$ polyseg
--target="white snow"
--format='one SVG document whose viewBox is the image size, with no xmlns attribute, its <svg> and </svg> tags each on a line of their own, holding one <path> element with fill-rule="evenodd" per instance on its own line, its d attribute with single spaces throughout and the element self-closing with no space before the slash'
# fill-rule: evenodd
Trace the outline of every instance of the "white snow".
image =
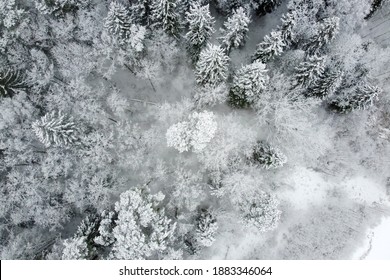
<svg viewBox="0 0 390 280">
<path fill-rule="evenodd" d="M 278 198 L 282 200 L 289 201 L 293 207 L 297 210 L 304 210 L 308 208 L 313 205 L 318 205 L 325 201 L 327 193 L 331 186 L 323 177 L 321 173 L 302 167 L 297 167 L 292 175 L 284 181 L 285 183 L 292 187 L 287 189 L 282 190 L 282 192 L 278 193 Z"/>
</svg>

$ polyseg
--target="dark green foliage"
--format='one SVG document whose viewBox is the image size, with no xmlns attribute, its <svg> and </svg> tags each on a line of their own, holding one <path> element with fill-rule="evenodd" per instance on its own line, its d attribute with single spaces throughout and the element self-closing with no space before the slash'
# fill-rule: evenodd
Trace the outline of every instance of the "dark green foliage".
<svg viewBox="0 0 390 280">
<path fill-rule="evenodd" d="M 306 45 L 306 51 L 311 54 L 315 54 L 320 52 L 322 48 L 333 40 L 338 33 L 339 31 L 339 21 L 340 21 L 338 17 L 332 17 L 330 18 L 325 18 L 320 24 L 317 33 L 310 40 Z"/>
<path fill-rule="evenodd" d="M 364 19 L 366 19 L 366 20 L 371 18 L 376 11 L 382 6 L 383 2 L 383 0 L 373 0 L 369 13 L 366 15 Z"/>
<path fill-rule="evenodd" d="M 257 6 L 255 10 L 256 10 L 257 14 L 262 15 L 273 12 L 281 3 L 281 0 L 252 0 L 255 4 Z"/>
<path fill-rule="evenodd" d="M 350 112 L 354 110 L 364 110 L 368 108 L 373 105 L 374 100 L 378 98 L 378 96 L 381 92 L 381 89 L 379 87 L 370 85 L 366 83 L 365 84 L 358 86 L 354 91 L 349 94 L 342 94 L 338 95 L 332 99 L 328 103 L 329 109 L 335 112 L 340 113 L 346 113 Z"/>
<path fill-rule="evenodd" d="M 132 21 L 136 23 L 141 24 L 149 25 L 149 19 L 151 11 L 151 0 L 134 0 L 136 1 L 131 1 L 132 3 L 130 7 Z"/>
<path fill-rule="evenodd" d="M 37 3 L 37 7 L 40 12 L 44 14 L 52 14 L 56 16 L 63 16 L 68 13 L 72 13 L 77 11 L 78 9 L 82 8 L 86 8 L 91 2 L 91 0 L 38 0 Z"/>
<path fill-rule="evenodd" d="M 283 52 L 285 47 L 286 47 L 283 36 L 282 31 L 271 31 L 271 33 L 270 34 L 265 36 L 263 42 L 259 43 L 256 50 L 252 58 L 252 61 L 260 60 L 263 63 L 267 63 L 276 56 L 278 56 Z"/>
<path fill-rule="evenodd" d="M 208 247 L 212 245 L 215 240 L 215 238 L 216 232 L 218 228 L 217 221 L 215 217 L 212 212 L 207 209 L 201 209 L 196 220 L 196 234 L 198 243 L 202 246 Z"/>
<path fill-rule="evenodd" d="M 120 44 L 125 44 L 130 37 L 131 33 L 131 18 L 129 12 L 125 6 L 116 2 L 112 2 L 109 8 L 108 14 L 105 20 L 105 27 L 108 31 L 113 37 L 117 38 Z"/>
<path fill-rule="evenodd" d="M 328 69 L 326 69 L 313 84 L 304 94 L 307 97 L 315 97 L 323 99 L 324 98 L 328 96 L 332 95 L 339 86 L 342 78 L 342 72 L 340 71 L 332 71 Z"/>
<path fill-rule="evenodd" d="M 322 75 L 324 75 L 325 70 L 324 67 L 325 61 L 325 57 L 320 57 L 313 55 L 315 56 L 308 57 L 306 61 L 300 63 L 295 69 L 295 78 L 297 85 L 299 85 L 305 87 L 309 87 L 313 86 Z"/>
<path fill-rule="evenodd" d="M 240 94 L 236 91 L 233 89 L 232 88 L 229 92 L 228 99 L 227 101 L 230 106 L 234 108 L 249 108 L 252 104 L 246 97 L 245 99 L 245 95 Z"/>
<path fill-rule="evenodd" d="M 180 26 L 181 24 L 177 6 L 177 1 L 173 0 L 153 0 L 151 4 L 151 17 L 153 21 L 154 26 L 160 27 L 168 34 L 172 36 L 177 37 L 178 34 L 181 27 Z"/>
<path fill-rule="evenodd" d="M 268 144 L 264 142 L 260 141 L 259 141 L 254 148 L 251 156 L 249 159 L 251 162 L 265 169 L 274 169 L 283 166 L 283 164 L 287 162 L 287 157 L 276 148 L 272 147 Z"/>
<path fill-rule="evenodd" d="M 22 90 L 26 88 L 28 86 L 27 85 L 24 74 L 20 73 L 22 72 L 17 70 L 16 71 L 12 70 L 6 70 L 4 71 L 0 71 L 0 97 L 12 97 L 18 90 Z"/>
</svg>

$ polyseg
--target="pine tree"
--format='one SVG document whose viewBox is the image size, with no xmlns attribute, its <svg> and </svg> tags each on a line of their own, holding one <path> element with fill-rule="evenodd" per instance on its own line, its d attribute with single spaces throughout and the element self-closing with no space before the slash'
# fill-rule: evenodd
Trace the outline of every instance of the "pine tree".
<svg viewBox="0 0 390 280">
<path fill-rule="evenodd" d="M 186 14 L 186 20 L 189 24 L 189 30 L 186 35 L 186 38 L 188 42 L 188 49 L 191 56 L 193 62 L 196 62 L 203 47 L 204 47 L 214 31 L 213 26 L 215 22 L 213 17 L 210 14 L 209 5 L 201 6 L 198 2 L 193 2 L 189 10 Z"/>
<path fill-rule="evenodd" d="M 152 0 L 151 7 L 151 17 L 153 22 L 155 26 L 160 27 L 166 32 L 170 35 L 177 36 L 179 32 L 180 26 L 180 20 L 179 16 L 177 12 L 177 0 Z"/>
<path fill-rule="evenodd" d="M 270 13 L 276 9 L 281 3 L 281 0 L 251 0 L 252 2 L 252 6 L 254 7 L 258 14 L 263 15 L 267 14 L 265 13 Z"/>
<path fill-rule="evenodd" d="M 371 6 L 369 12 L 364 18 L 365 20 L 370 19 L 373 15 L 382 5 L 385 1 L 383 0 L 373 0 L 371 4 Z"/>
<path fill-rule="evenodd" d="M 324 75 L 325 70 L 324 66 L 325 62 L 325 57 L 319 57 L 315 55 L 313 56 L 308 57 L 307 61 L 301 62 L 295 69 L 295 77 L 297 85 L 299 85 L 305 87 L 309 87 L 313 85 L 320 77 Z"/>
<path fill-rule="evenodd" d="M 367 109 L 373 105 L 374 100 L 376 100 L 382 91 L 379 87 L 371 85 L 367 83 L 363 83 L 356 88 L 352 93 L 348 94 L 342 94 L 338 95 L 331 99 L 328 103 L 330 109 L 336 112 L 341 113 L 347 113 L 356 110 L 363 110 Z"/>
<path fill-rule="evenodd" d="M 151 4 L 152 0 L 135 0 L 131 2 L 130 8 L 132 21 L 138 24 L 142 24 L 149 25 L 149 20 L 151 12 Z"/>
<path fill-rule="evenodd" d="M 226 14 L 230 14 L 234 11 L 233 10 L 237 9 L 245 4 L 246 4 L 247 0 L 215 0 L 217 9 L 223 14 L 228 15 Z"/>
<path fill-rule="evenodd" d="M 130 37 L 131 33 L 131 19 L 130 14 L 127 8 L 123 4 L 114 1 L 110 3 L 108 14 L 105 20 L 105 27 L 108 31 L 113 37 L 117 38 L 120 44 L 125 44 Z"/>
<path fill-rule="evenodd" d="M 74 143 L 78 140 L 76 127 L 72 117 L 65 116 L 61 111 L 58 112 L 54 111 L 43 116 L 40 120 L 35 121 L 32 126 L 35 133 L 38 138 L 45 146 L 49 147 L 53 145 L 66 145 Z"/>
<path fill-rule="evenodd" d="M 262 168 L 267 169 L 275 169 L 284 165 L 287 161 L 287 157 L 276 148 L 270 146 L 270 145 L 263 142 L 258 142 L 256 146 L 254 147 L 253 152 L 251 156 L 250 161 L 257 165 L 260 165 Z"/>
<path fill-rule="evenodd" d="M 279 202 L 274 195 L 263 192 L 265 191 L 256 190 L 252 195 L 248 196 L 244 196 L 242 200 L 239 201 L 238 206 L 241 211 L 244 225 L 249 227 L 254 226 L 258 228 L 262 232 L 273 230 L 277 227 L 279 221 L 281 216 L 281 212 L 278 208 Z"/>
<path fill-rule="evenodd" d="M 212 86 L 216 86 L 221 83 L 226 81 L 228 74 L 228 64 L 229 58 L 224 52 L 220 46 L 216 45 L 209 44 L 206 49 L 202 50 L 200 54 L 199 61 L 197 62 L 195 74 L 196 74 L 196 80 L 198 84 L 203 85 L 208 84 Z"/>
<path fill-rule="evenodd" d="M 281 19 L 282 23 L 279 29 L 282 33 L 282 35 L 284 42 L 286 46 L 290 46 L 292 44 L 296 43 L 296 36 L 294 33 L 294 29 L 297 23 L 296 22 L 297 13 L 294 11 L 289 11 L 288 13 L 284 14 L 283 15 Z"/>
<path fill-rule="evenodd" d="M 217 221 L 213 214 L 213 213 L 206 209 L 201 209 L 199 215 L 196 220 L 196 240 L 198 244 L 205 247 L 209 247 L 213 244 L 215 240 L 215 236 L 218 229 L 218 226 Z"/>
<path fill-rule="evenodd" d="M 227 20 L 224 24 L 224 28 L 221 31 L 223 35 L 221 38 L 222 42 L 222 47 L 227 50 L 228 54 L 232 48 L 237 48 L 243 45 L 245 41 L 246 34 L 249 30 L 248 26 L 250 22 L 250 18 L 245 11 L 241 6 L 240 8 L 236 9 L 233 13 Z"/>
<path fill-rule="evenodd" d="M 272 31 L 270 34 L 265 36 L 263 42 L 262 42 L 258 45 L 254 55 L 253 57 L 253 61 L 258 60 L 259 60 L 264 63 L 266 63 L 270 61 L 273 57 L 278 56 L 283 52 L 286 45 L 284 41 L 283 34 L 281 31 Z"/>
<path fill-rule="evenodd" d="M 75 11 L 80 8 L 86 7 L 90 4 L 91 0 L 35 0 L 35 3 L 36 7 L 41 13 L 46 14 L 51 14 L 56 15 L 56 16 Z"/>
<path fill-rule="evenodd" d="M 235 75 L 233 79 L 233 84 L 230 91 L 229 98 L 229 102 L 232 106 L 237 107 L 246 107 L 250 106 L 266 87 L 269 79 L 268 75 L 266 73 L 265 64 L 257 61 L 250 64 L 242 67 Z"/>
<path fill-rule="evenodd" d="M 71 238 L 64 240 L 64 248 L 62 258 L 64 260 L 89 259 L 94 259 L 96 256 L 96 244 L 94 241 L 94 239 L 98 233 L 98 230 L 100 219 L 99 217 L 93 214 L 88 214 L 82 221 L 79 226 L 73 238 Z"/>
<path fill-rule="evenodd" d="M 143 187 L 138 187 L 125 192 L 120 195 L 120 201 L 115 203 L 115 210 L 118 214 L 115 227 L 112 231 L 116 241 L 113 246 L 110 256 L 111 259 L 122 259 L 126 260 L 139 259 L 144 259 L 167 250 L 169 244 L 172 240 L 176 225 L 166 216 L 165 211 L 161 204 L 165 196 L 160 192 L 156 194 L 151 194 L 147 188 Z"/>
<path fill-rule="evenodd" d="M 11 97 L 19 91 L 25 89 L 27 86 L 26 80 L 24 75 L 23 75 L 21 71 L 16 71 L 8 69 L 4 71 L 0 71 L 0 97 Z"/>
<path fill-rule="evenodd" d="M 338 33 L 339 29 L 339 23 L 340 19 L 337 17 L 330 17 L 332 18 L 327 18 L 322 21 L 319 26 L 318 32 L 317 33 L 314 37 L 310 39 L 310 41 L 306 46 L 307 51 L 312 54 L 315 54 L 319 52 L 323 47 L 324 46 L 333 40 Z"/>
<path fill-rule="evenodd" d="M 112 245 L 115 241 L 112 231 L 114 227 L 116 218 L 116 213 L 112 211 L 104 210 L 101 215 L 101 219 L 98 230 L 99 234 L 94 238 L 94 242 L 99 245 L 104 246 L 108 246 Z"/>
<path fill-rule="evenodd" d="M 334 93 L 340 85 L 342 80 L 342 75 L 343 75 L 341 71 L 333 71 L 329 69 L 326 69 L 312 85 L 308 90 L 304 93 L 306 97 L 317 97 L 322 99 L 328 96 L 330 96 L 334 94 Z"/>
</svg>

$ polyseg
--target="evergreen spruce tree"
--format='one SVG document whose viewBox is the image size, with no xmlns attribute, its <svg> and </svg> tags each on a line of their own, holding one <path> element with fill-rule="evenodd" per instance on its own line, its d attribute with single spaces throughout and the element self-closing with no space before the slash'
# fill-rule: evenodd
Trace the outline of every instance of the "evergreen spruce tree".
<svg viewBox="0 0 390 280">
<path fill-rule="evenodd" d="M 91 0 L 35 0 L 35 5 L 36 7 L 41 13 L 46 14 L 52 14 L 58 16 L 60 16 L 66 13 L 73 12 L 80 8 L 82 8 L 88 6 L 91 2 Z"/>
<path fill-rule="evenodd" d="M 276 9 L 281 3 L 281 0 L 251 0 L 252 4 L 252 5 L 257 13 L 260 15 L 265 15 L 266 13 L 270 13 Z"/>
<path fill-rule="evenodd" d="M 356 110 L 363 110 L 367 109 L 373 105 L 374 100 L 376 100 L 382 91 L 379 87 L 371 85 L 367 83 L 363 83 L 356 88 L 353 92 L 348 94 L 346 93 L 337 95 L 328 101 L 329 108 L 333 111 L 340 113 L 347 113 Z"/>
<path fill-rule="evenodd" d="M 210 14 L 209 5 L 200 6 L 200 4 L 196 2 L 191 4 L 188 12 L 186 14 L 186 20 L 189 25 L 189 30 L 186 35 L 186 37 L 188 44 L 188 48 L 192 61 L 196 62 L 203 47 L 204 47 L 214 31 L 213 26 L 215 22 L 213 17 Z"/>
<path fill-rule="evenodd" d="M 320 79 L 320 77 L 324 75 L 325 70 L 324 66 L 325 62 L 325 57 L 319 57 L 315 55 L 314 56 L 308 57 L 307 61 L 301 62 L 295 69 L 295 77 L 297 85 L 299 85 L 305 87 L 309 87 L 311 86 Z"/>
<path fill-rule="evenodd" d="M 82 221 L 79 226 L 76 233 L 73 238 L 71 238 L 64 240 L 64 248 L 62 258 L 64 260 L 87 259 L 91 260 L 97 256 L 96 244 L 93 239 L 98 235 L 98 231 L 100 219 L 97 215 L 92 214 L 88 214 Z"/>
<path fill-rule="evenodd" d="M 238 206 L 242 213 L 242 221 L 244 225 L 250 227 L 255 226 L 259 231 L 264 232 L 274 230 L 277 226 L 281 216 L 281 212 L 278 208 L 279 206 L 279 202 L 274 195 L 263 192 L 265 191 L 256 190 L 252 195 L 244 196 L 242 200 L 239 201 Z"/>
<path fill-rule="evenodd" d="M 201 85 L 207 84 L 212 86 L 216 86 L 221 83 L 226 81 L 228 74 L 228 64 L 229 58 L 224 52 L 220 46 L 216 45 L 209 44 L 206 49 L 202 50 L 200 54 L 199 60 L 196 66 L 196 81 Z"/>
<path fill-rule="evenodd" d="M 289 46 L 295 43 L 296 43 L 296 36 L 294 33 L 294 29 L 297 23 L 296 22 L 296 18 L 297 16 L 295 11 L 289 11 L 288 13 L 284 14 L 283 15 L 281 19 L 282 23 L 279 29 L 282 33 L 282 35 L 284 42 L 286 46 Z"/>
<path fill-rule="evenodd" d="M 9 70 L 0 71 L 0 97 L 11 97 L 20 90 L 26 89 L 27 85 L 27 84 L 24 76 L 21 71 L 16 71 L 8 69 Z"/>
<path fill-rule="evenodd" d="M 195 232 L 197 243 L 202 246 L 207 247 L 211 246 L 214 242 L 215 240 L 215 236 L 218 229 L 218 226 L 217 221 L 213 214 L 213 213 L 206 209 L 201 209 L 199 215 L 196 220 L 196 234 Z"/>
<path fill-rule="evenodd" d="M 179 32 L 180 26 L 180 20 L 179 15 L 177 9 L 177 0 L 152 0 L 151 5 L 151 17 L 153 22 L 155 26 L 160 27 L 168 34 L 173 36 L 177 36 Z"/>
<path fill-rule="evenodd" d="M 241 7 L 249 1 L 246 0 L 215 0 L 218 11 L 225 15 L 231 14 L 234 10 L 240 7 Z"/>
<path fill-rule="evenodd" d="M 35 121 L 32 126 L 35 133 L 38 138 L 45 146 L 49 147 L 53 145 L 66 145 L 74 143 L 78 140 L 76 126 L 72 118 L 65 115 L 60 111 L 58 112 L 54 111 L 43 116 L 40 120 Z"/>
<path fill-rule="evenodd" d="M 105 27 L 111 35 L 117 39 L 120 44 L 125 44 L 130 37 L 131 33 L 131 28 L 132 24 L 131 21 L 131 17 L 128 9 L 122 4 L 114 1 L 110 3 L 108 14 L 105 20 Z"/>
<path fill-rule="evenodd" d="M 341 71 L 333 71 L 329 69 L 326 69 L 323 74 L 320 74 L 319 78 L 314 82 L 310 88 L 304 93 L 306 97 L 317 97 L 322 99 L 328 96 L 330 96 L 334 94 L 334 93 L 340 85 L 342 80 L 342 75 L 343 75 Z"/>
<path fill-rule="evenodd" d="M 253 63 L 242 67 L 235 75 L 233 79 L 233 84 L 230 91 L 229 98 L 229 102 L 232 106 L 237 107 L 246 107 L 250 106 L 266 87 L 269 79 L 268 75 L 266 73 L 265 64 L 258 61 Z"/>
<path fill-rule="evenodd" d="M 279 55 L 283 52 L 286 45 L 284 41 L 283 34 L 281 31 L 272 31 L 270 34 L 265 36 L 263 42 L 262 42 L 258 45 L 254 55 L 253 57 L 253 61 L 258 60 L 259 60 L 264 63 L 265 63 L 269 62 L 272 58 Z"/>
<path fill-rule="evenodd" d="M 221 31 L 223 35 L 221 38 L 222 43 L 222 47 L 226 49 L 228 54 L 232 48 L 237 48 L 243 45 L 245 41 L 246 34 L 249 30 L 248 26 L 250 22 L 250 19 L 246 12 L 244 8 L 240 7 L 241 8 L 235 9 L 233 13 L 227 20 L 224 24 L 224 28 Z"/>
<path fill-rule="evenodd" d="M 253 163 L 260 166 L 265 169 L 275 169 L 284 165 L 287 161 L 287 159 L 285 155 L 276 148 L 270 146 L 270 145 L 263 142 L 258 142 L 256 146 L 254 147 L 253 152 L 249 160 Z"/>
<path fill-rule="evenodd" d="M 373 0 L 371 4 L 370 10 L 368 14 L 364 17 L 365 20 L 370 19 L 374 14 L 382 5 L 385 1 L 383 0 Z"/>
<path fill-rule="evenodd" d="M 315 54 L 319 52 L 323 47 L 324 46 L 333 40 L 338 33 L 339 29 L 339 21 L 340 21 L 338 17 L 330 17 L 332 18 L 327 18 L 322 21 L 319 26 L 318 32 L 317 33 L 314 37 L 310 39 L 310 41 L 306 46 L 307 51 L 311 54 Z"/>
<path fill-rule="evenodd" d="M 166 216 L 165 211 L 161 204 L 165 196 L 160 192 L 156 194 L 151 194 L 147 188 L 142 187 L 138 187 L 128 190 L 120 195 L 120 201 L 115 204 L 115 210 L 118 214 L 116 225 L 113 230 L 113 234 L 115 241 L 110 256 L 111 259 L 122 259 L 126 260 L 139 259 L 145 259 L 154 255 L 154 254 L 161 253 L 167 250 L 169 245 L 172 240 L 176 225 Z"/>
<path fill-rule="evenodd" d="M 149 20 L 151 12 L 151 1 L 153 0 L 134 0 L 136 1 L 132 1 L 132 2 L 129 9 L 130 9 L 132 21 L 135 23 L 143 25 L 148 25 L 150 24 Z"/>
</svg>

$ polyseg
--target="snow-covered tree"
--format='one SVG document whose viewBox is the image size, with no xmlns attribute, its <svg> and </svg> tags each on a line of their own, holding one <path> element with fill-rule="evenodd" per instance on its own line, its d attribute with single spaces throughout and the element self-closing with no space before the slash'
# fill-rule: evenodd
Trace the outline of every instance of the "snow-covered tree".
<svg viewBox="0 0 390 280">
<path fill-rule="evenodd" d="M 195 152 L 199 152 L 204 149 L 207 145 L 212 139 L 214 137 L 217 130 L 217 124 L 215 115 L 211 112 L 207 111 L 197 113 L 197 112 L 192 113 L 189 117 L 189 123 L 192 130 L 191 139 L 190 144 Z"/>
<path fill-rule="evenodd" d="M 241 46 L 245 43 L 246 35 L 249 30 L 248 26 L 250 22 L 250 18 L 244 8 L 240 7 L 241 8 L 235 9 L 233 13 L 227 20 L 224 24 L 224 28 L 221 29 L 222 35 L 221 39 L 222 43 L 222 47 L 226 49 L 229 54 L 231 48 L 237 48 Z"/>
<path fill-rule="evenodd" d="M 214 19 L 210 14 L 209 5 L 202 6 L 197 2 L 193 2 L 190 7 L 188 12 L 186 14 L 186 20 L 189 26 L 189 30 L 186 35 L 187 40 L 189 45 L 188 48 L 193 62 L 196 62 L 203 47 L 204 47 L 214 31 L 215 31 L 213 27 L 214 23 Z"/>
<path fill-rule="evenodd" d="M 218 225 L 217 221 L 213 212 L 208 210 L 209 209 L 201 209 L 199 215 L 196 220 L 196 232 L 195 237 L 198 244 L 205 247 L 209 247 L 214 243 L 216 235 L 218 229 Z"/>
<path fill-rule="evenodd" d="M 295 69 L 295 75 L 294 75 L 297 85 L 299 85 L 305 87 L 309 87 L 313 85 L 320 77 L 324 75 L 325 69 L 325 63 L 326 57 L 320 57 L 315 55 L 307 58 L 307 61 L 301 62 Z"/>
<path fill-rule="evenodd" d="M 143 24 L 149 25 L 150 16 L 151 10 L 151 4 L 152 0 L 132 0 L 129 9 L 131 12 L 131 17 L 134 23 L 145 25 Z"/>
<path fill-rule="evenodd" d="M 140 52 L 143 48 L 143 43 L 146 31 L 144 27 L 134 24 L 132 24 L 131 17 L 129 10 L 122 4 L 114 1 L 110 3 L 108 14 L 105 20 L 104 26 L 110 35 L 119 42 L 120 45 L 130 44 L 136 51 Z"/>
<path fill-rule="evenodd" d="M 206 49 L 201 51 L 199 59 L 197 63 L 195 72 L 196 76 L 196 81 L 201 85 L 209 84 L 211 86 L 216 86 L 221 83 L 226 81 L 228 74 L 228 66 L 229 58 L 224 52 L 220 46 L 216 45 L 209 44 Z"/>
<path fill-rule="evenodd" d="M 94 238 L 94 242 L 99 245 L 104 246 L 108 246 L 112 245 L 115 241 L 112 231 L 114 227 L 116 217 L 116 213 L 112 211 L 104 210 L 101 215 L 101 219 L 98 230 L 99 234 L 99 235 Z"/>
<path fill-rule="evenodd" d="M 254 146 L 253 152 L 249 159 L 253 164 L 258 165 L 265 169 L 275 169 L 284 165 L 287 161 L 287 159 L 285 155 L 278 149 L 269 145 L 269 144 L 262 142 L 258 142 L 255 147 Z"/>
<path fill-rule="evenodd" d="M 176 124 L 175 124 L 170 127 L 169 128 L 166 133 L 167 145 L 168 147 L 172 147 L 176 149 L 181 153 L 187 151 L 189 151 L 191 147 L 190 145 L 191 137 L 192 132 L 188 122 L 180 122 Z"/>
<path fill-rule="evenodd" d="M 305 96 L 310 97 L 316 97 L 321 98 L 321 99 L 334 94 L 335 92 L 339 87 L 342 81 L 343 72 L 339 71 L 333 71 L 329 69 L 325 69 L 325 70 L 319 77 L 312 85 L 312 86 L 308 88 L 308 90 L 304 92 Z"/>
<path fill-rule="evenodd" d="M 265 36 L 263 42 L 262 42 L 258 45 L 254 55 L 253 56 L 253 61 L 258 60 L 259 60 L 264 63 L 266 63 L 276 56 L 278 56 L 283 52 L 286 45 L 284 39 L 283 32 L 281 31 L 272 31 L 270 34 Z"/>
<path fill-rule="evenodd" d="M 243 6 L 247 0 L 215 0 L 217 9 L 224 14 L 229 14 L 234 10 L 238 8 Z"/>
<path fill-rule="evenodd" d="M 62 258 L 64 260 L 84 260 L 88 259 L 88 249 L 85 235 L 81 237 L 75 237 L 64 241 L 64 248 Z"/>
<path fill-rule="evenodd" d="M 270 231 L 275 229 L 279 222 L 282 212 L 278 209 L 279 205 L 279 202 L 275 196 L 260 190 L 256 190 L 254 193 L 249 196 L 243 196 L 241 201 L 239 201 L 238 206 L 240 210 L 244 225 L 249 227 L 254 226 L 262 232 Z"/>
<path fill-rule="evenodd" d="M 204 86 L 197 87 L 194 94 L 194 99 L 198 108 L 202 108 L 205 106 L 209 106 L 211 107 L 215 105 L 223 103 L 227 100 L 228 96 L 228 92 L 229 90 L 226 84 L 227 83 L 222 83 L 217 86 L 204 85 Z"/>
<path fill-rule="evenodd" d="M 8 69 L 9 70 L 0 71 L 0 97 L 10 97 L 12 96 L 19 91 L 25 89 L 27 86 L 25 75 L 20 71 L 16 70 L 16 71 Z"/>
<path fill-rule="evenodd" d="M 184 168 L 178 167 L 173 174 L 172 192 L 170 192 L 169 203 L 170 208 L 175 208 L 178 214 L 181 215 L 182 213 L 195 211 L 198 206 L 206 199 L 206 193 L 204 189 L 204 185 L 202 181 L 203 178 L 201 172 L 194 172 L 190 170 Z"/>
<path fill-rule="evenodd" d="M 164 196 L 161 192 L 152 195 L 147 188 L 136 187 L 121 194 L 120 201 L 115 203 L 115 210 L 118 214 L 118 218 L 113 232 L 116 241 L 113 246 L 110 256 L 111 259 L 122 259 L 126 260 L 137 259 L 145 259 L 149 257 L 155 256 L 167 250 L 169 245 L 172 240 L 176 225 L 166 215 L 162 203 Z"/>
<path fill-rule="evenodd" d="M 77 9 L 85 7 L 89 4 L 90 4 L 91 0 L 35 0 L 35 5 L 38 10 L 42 13 L 45 14 L 50 14 L 59 15 L 77 10 Z"/>
<path fill-rule="evenodd" d="M 281 0 L 251 0 L 252 7 L 256 10 L 258 14 L 263 15 L 267 13 L 270 13 L 275 9 L 281 4 Z"/>
<path fill-rule="evenodd" d="M 233 82 L 230 93 L 229 98 L 229 103 L 236 107 L 245 107 L 250 105 L 257 98 L 258 98 L 262 91 L 266 88 L 269 78 L 266 72 L 265 65 L 259 61 L 256 61 L 251 64 L 244 66 L 234 75 Z"/>
<path fill-rule="evenodd" d="M 378 86 L 374 86 L 367 83 L 364 83 L 358 86 L 357 86 L 355 90 L 351 92 L 337 95 L 330 99 L 328 103 L 331 110 L 337 112 L 342 113 L 346 113 L 350 112 L 354 110 L 363 110 L 367 109 L 372 106 L 374 101 L 377 100 L 382 91 Z"/>
<path fill-rule="evenodd" d="M 153 24 L 157 27 L 161 27 L 164 31 L 173 36 L 177 36 L 179 32 L 180 26 L 180 20 L 179 15 L 177 9 L 177 0 L 152 0 L 151 5 L 151 17 Z"/>
<path fill-rule="evenodd" d="M 385 1 L 381 0 L 373 0 L 371 4 L 371 6 L 369 12 L 365 17 L 364 19 L 366 19 L 366 20 L 371 18 L 378 9 L 382 6 Z"/>
<path fill-rule="evenodd" d="M 16 2 L 16 0 L 0 0 L 0 27 L 3 27 L 9 29 L 15 27 L 21 19 L 22 15 L 24 14 L 24 10 L 19 8 Z"/>
<path fill-rule="evenodd" d="M 188 151 L 192 148 L 194 152 L 199 152 L 204 149 L 214 136 L 216 132 L 217 128 L 217 123 L 215 119 L 215 116 L 212 112 L 204 111 L 199 113 L 195 112 L 190 115 L 188 121 L 180 122 L 171 126 L 167 131 L 166 135 L 168 147 L 173 147 L 180 152 Z"/>
<path fill-rule="evenodd" d="M 52 145 L 66 145 L 74 143 L 78 140 L 77 134 L 77 130 L 76 125 L 72 117 L 69 117 L 60 111 L 53 111 L 50 113 L 48 113 L 39 120 L 35 121 L 32 126 L 35 133 L 38 138 L 44 145 L 48 147 Z"/>
<path fill-rule="evenodd" d="M 285 45 L 288 46 L 294 43 L 296 43 L 296 39 L 295 28 L 297 24 L 296 17 L 297 19 L 297 15 L 295 11 L 289 11 L 288 13 L 284 14 L 283 14 L 281 19 L 282 23 L 279 27 L 279 29 L 282 33 L 282 36 L 284 40 Z"/>
<path fill-rule="evenodd" d="M 330 17 L 332 18 L 327 18 L 322 21 L 319 25 L 317 33 L 312 37 L 308 43 L 307 42 L 306 48 L 309 53 L 314 54 L 318 53 L 323 47 L 324 46 L 333 40 L 339 31 L 339 25 L 340 19 L 337 17 Z"/>
</svg>

